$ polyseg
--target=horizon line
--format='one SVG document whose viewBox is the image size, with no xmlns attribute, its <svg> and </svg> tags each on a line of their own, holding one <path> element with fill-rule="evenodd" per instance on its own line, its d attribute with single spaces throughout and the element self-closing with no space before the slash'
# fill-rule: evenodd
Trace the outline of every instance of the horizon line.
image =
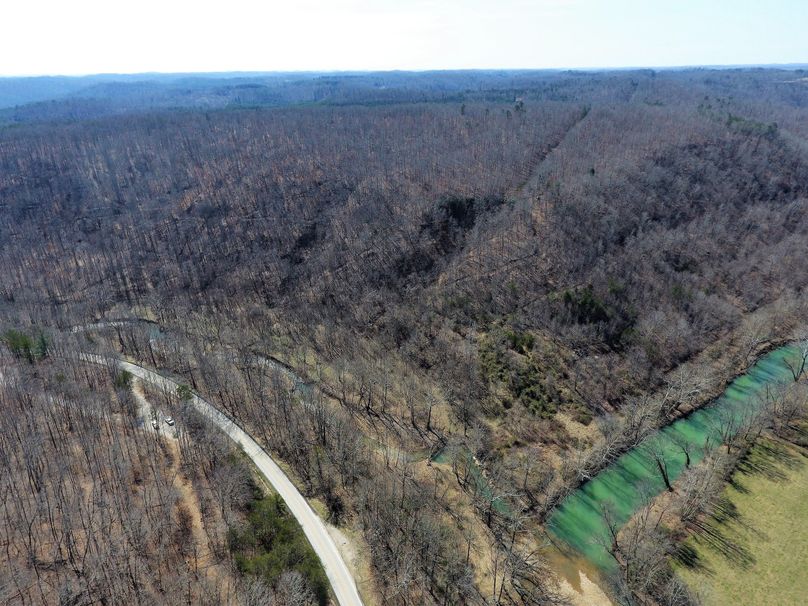
<svg viewBox="0 0 808 606">
<path fill-rule="evenodd" d="M 49 73 L 17 74 L 0 74 L 0 79 L 73 78 L 131 76 L 191 76 L 242 75 L 325 75 L 335 74 L 340 75 L 398 73 L 407 74 L 493 72 L 595 72 L 651 70 L 658 71 L 672 71 L 694 69 L 717 70 L 740 69 L 780 69 L 793 70 L 808 69 L 808 62 L 790 62 L 786 63 L 751 63 L 659 65 L 599 66 L 552 67 L 446 68 L 412 69 L 406 68 L 380 69 L 304 69 L 272 70 L 164 71 L 151 70 L 147 71 L 117 72 Z"/>
</svg>

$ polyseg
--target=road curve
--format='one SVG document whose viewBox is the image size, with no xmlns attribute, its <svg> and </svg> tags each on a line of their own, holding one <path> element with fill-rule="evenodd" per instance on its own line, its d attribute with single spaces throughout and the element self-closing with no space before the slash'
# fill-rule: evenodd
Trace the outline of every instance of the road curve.
<svg viewBox="0 0 808 606">
<path fill-rule="evenodd" d="M 197 411 L 218 427 L 240 446 L 283 499 L 292 515 L 297 519 L 323 566 L 337 600 L 340 606 L 363 606 L 354 580 L 325 525 L 286 475 L 252 437 L 227 416 L 206 400 L 194 393 L 191 403 Z M 82 361 L 105 365 L 111 362 L 142 380 L 171 391 L 175 390 L 179 383 L 163 376 L 156 372 L 132 363 L 115 358 L 108 358 L 95 354 L 82 353 L 78 355 Z"/>
</svg>

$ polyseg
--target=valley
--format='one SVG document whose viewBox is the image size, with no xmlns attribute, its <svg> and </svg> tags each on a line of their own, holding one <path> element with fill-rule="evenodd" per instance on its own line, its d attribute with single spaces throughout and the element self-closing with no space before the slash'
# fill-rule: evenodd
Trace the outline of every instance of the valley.
<svg viewBox="0 0 808 606">
<path fill-rule="evenodd" d="M 24 100 L 0 110 L 0 475 L 3 483 L 0 603 L 431 605 L 635 604 L 669 606 L 738 602 L 738 588 L 760 597 L 780 582 L 786 605 L 797 585 L 767 572 L 783 554 L 776 547 L 803 516 L 797 494 L 808 409 L 805 387 L 808 268 L 808 93 L 800 68 L 555 71 L 531 70 L 162 77 L 108 83 L 106 78 L 9 84 L 0 98 Z M 726 562 L 712 538 L 717 531 L 755 562 Z M 770 493 L 791 513 L 780 519 Z M 42 101 L 51 84 L 65 95 Z"/>
</svg>

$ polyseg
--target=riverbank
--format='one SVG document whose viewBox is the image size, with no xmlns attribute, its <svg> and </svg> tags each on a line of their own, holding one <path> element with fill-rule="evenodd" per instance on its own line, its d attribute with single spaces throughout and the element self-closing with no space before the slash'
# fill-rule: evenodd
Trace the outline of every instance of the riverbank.
<svg viewBox="0 0 808 606">
<path fill-rule="evenodd" d="M 778 335 L 758 342 L 746 352 L 746 355 L 740 355 L 740 350 L 745 349 L 735 342 L 738 336 L 725 338 L 703 351 L 694 359 L 681 364 L 667 374 L 672 383 L 677 381 L 672 375 L 677 372 L 684 374 L 701 375 L 703 380 L 696 393 L 692 394 L 690 402 L 685 405 L 680 404 L 668 415 L 667 419 L 651 429 L 651 433 L 660 431 L 708 406 L 720 397 L 738 379 L 746 374 L 766 355 L 795 341 L 795 328 L 782 328 Z M 622 441 L 614 446 L 608 457 L 598 458 L 598 465 L 586 467 L 586 474 L 580 474 L 571 482 L 557 489 L 548 500 L 540 515 L 543 522 L 552 515 L 556 508 L 572 494 L 621 457 L 635 448 L 646 439 L 649 433 L 644 433 L 633 440 Z M 650 397 L 665 397 L 658 391 Z M 699 380 L 691 379 L 695 387 Z M 699 369 L 708 369 L 700 374 Z"/>
<path fill-rule="evenodd" d="M 712 405 L 702 408 L 662 429 L 618 458 L 594 478 L 569 495 L 548 519 L 547 529 L 556 537 L 568 544 L 599 568 L 609 570 L 614 568 L 615 562 L 602 545 L 608 543 L 609 532 L 602 515 L 604 506 L 608 506 L 612 522 L 622 527 L 650 497 L 665 492 L 667 483 L 675 481 L 689 464 L 696 464 L 705 456 L 706 444 L 714 448 L 721 444 L 720 427 L 726 418 L 738 422 L 760 404 L 759 396 L 768 387 L 791 376 L 782 360 L 793 352 L 787 347 L 781 347 L 765 355 L 745 374 L 735 379 Z M 664 461 L 667 477 L 663 478 L 658 468 L 660 456 Z"/>
</svg>

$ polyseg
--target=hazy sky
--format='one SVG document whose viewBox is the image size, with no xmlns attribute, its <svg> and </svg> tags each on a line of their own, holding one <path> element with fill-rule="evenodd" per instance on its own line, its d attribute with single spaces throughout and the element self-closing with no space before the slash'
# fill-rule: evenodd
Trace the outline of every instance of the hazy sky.
<svg viewBox="0 0 808 606">
<path fill-rule="evenodd" d="M 80 74 L 106 72 L 181 71 L 214 71 L 605 67 L 808 62 L 808 0 L 382 0 L 280 1 L 268 0 L 3 0 L 0 10 L 0 74 Z"/>
</svg>

